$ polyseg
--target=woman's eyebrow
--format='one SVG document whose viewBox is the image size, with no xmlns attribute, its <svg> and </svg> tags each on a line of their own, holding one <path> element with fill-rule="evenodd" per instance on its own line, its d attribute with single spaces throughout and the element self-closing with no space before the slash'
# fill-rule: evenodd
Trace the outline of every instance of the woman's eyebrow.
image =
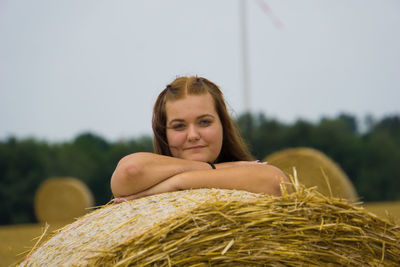
<svg viewBox="0 0 400 267">
<path fill-rule="evenodd" d="M 205 117 L 210 117 L 214 118 L 215 117 L 211 114 L 204 114 L 202 115 L 197 117 L 197 119 L 201 119 Z"/>
<path fill-rule="evenodd" d="M 167 124 L 170 125 L 173 123 L 180 122 L 186 122 L 184 121 L 186 120 L 177 118 L 175 119 L 174 119 L 168 122 Z M 205 114 L 201 115 L 196 118 L 197 120 L 202 119 L 206 117 L 210 117 L 214 118 L 214 115 L 210 114 Z"/>
<path fill-rule="evenodd" d="M 169 125 L 175 122 L 184 122 L 184 120 L 182 119 L 174 119 L 170 121 L 169 120 L 168 125 Z"/>
</svg>

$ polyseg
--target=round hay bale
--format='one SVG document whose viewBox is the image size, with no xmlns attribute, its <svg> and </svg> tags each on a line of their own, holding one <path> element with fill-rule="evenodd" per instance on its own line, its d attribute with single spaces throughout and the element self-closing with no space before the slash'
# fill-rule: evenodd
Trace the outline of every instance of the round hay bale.
<svg viewBox="0 0 400 267">
<path fill-rule="evenodd" d="M 88 208 L 94 206 L 94 198 L 89 188 L 81 181 L 75 178 L 67 177 L 55 177 L 45 180 L 40 186 L 35 195 L 34 204 L 35 214 L 39 222 L 70 222 L 86 213 Z"/>
<path fill-rule="evenodd" d="M 356 201 L 358 197 L 355 189 L 352 183 L 346 174 L 337 163 L 336 163 L 325 154 L 315 149 L 302 147 L 298 148 L 285 149 L 274 153 L 266 157 L 265 160 L 270 164 L 278 167 L 288 175 L 293 174 L 293 167 L 295 167 L 298 175 L 299 182 L 303 184 L 307 187 L 317 186 L 317 190 L 323 194 L 329 196 L 331 194 L 336 197 L 342 197 L 352 201 Z M 325 179 L 324 172 L 328 180 Z"/>
<path fill-rule="evenodd" d="M 198 266 L 331 266 L 397 266 L 400 261 L 400 228 L 391 222 L 383 220 L 349 203 L 345 199 L 329 198 L 314 190 L 298 186 L 295 192 L 290 194 L 285 193 L 280 197 L 249 193 L 244 191 L 208 189 L 188 190 L 161 194 L 117 204 L 107 205 L 86 215 L 55 233 L 53 237 L 31 252 L 19 266 Z"/>
</svg>

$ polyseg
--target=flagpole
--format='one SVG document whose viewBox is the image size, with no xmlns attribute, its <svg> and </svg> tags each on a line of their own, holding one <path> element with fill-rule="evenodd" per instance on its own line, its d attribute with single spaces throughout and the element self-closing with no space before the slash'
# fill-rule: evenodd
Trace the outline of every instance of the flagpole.
<svg viewBox="0 0 400 267">
<path fill-rule="evenodd" d="M 242 64 L 242 87 L 243 93 L 244 113 L 250 113 L 250 86 L 249 67 L 248 48 L 247 15 L 247 5 L 246 0 L 240 0 L 240 16 L 241 38 L 241 42 Z"/>
</svg>

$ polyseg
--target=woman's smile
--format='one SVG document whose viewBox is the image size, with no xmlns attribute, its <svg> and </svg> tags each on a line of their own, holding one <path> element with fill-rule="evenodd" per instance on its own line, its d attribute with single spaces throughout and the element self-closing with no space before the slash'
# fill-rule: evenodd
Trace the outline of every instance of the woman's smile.
<svg viewBox="0 0 400 267">
<path fill-rule="evenodd" d="M 184 150 L 198 150 L 206 147 L 207 146 L 202 146 L 198 145 L 200 146 L 195 146 L 184 148 Z"/>
</svg>

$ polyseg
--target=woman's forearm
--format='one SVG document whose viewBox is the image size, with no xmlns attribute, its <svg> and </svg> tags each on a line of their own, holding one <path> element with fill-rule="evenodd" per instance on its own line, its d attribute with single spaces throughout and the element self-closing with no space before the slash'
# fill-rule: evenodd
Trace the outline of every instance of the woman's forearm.
<svg viewBox="0 0 400 267">
<path fill-rule="evenodd" d="M 289 181 L 283 172 L 274 166 L 259 164 L 258 165 L 248 166 L 240 166 L 215 170 L 201 171 L 191 171 L 179 174 L 174 177 L 174 187 L 180 190 L 202 188 L 211 188 L 230 189 L 243 190 L 256 193 L 263 193 L 273 195 L 281 195 L 281 185 L 285 186 L 290 193 Z"/>
<path fill-rule="evenodd" d="M 205 170 L 211 168 L 208 164 L 204 162 L 185 160 L 177 158 L 160 155 L 152 153 L 141 152 L 129 155 L 120 160 L 111 178 L 111 188 L 115 197 L 119 197 L 136 194 L 149 188 L 175 175 L 189 171 L 200 170 Z"/>
</svg>

